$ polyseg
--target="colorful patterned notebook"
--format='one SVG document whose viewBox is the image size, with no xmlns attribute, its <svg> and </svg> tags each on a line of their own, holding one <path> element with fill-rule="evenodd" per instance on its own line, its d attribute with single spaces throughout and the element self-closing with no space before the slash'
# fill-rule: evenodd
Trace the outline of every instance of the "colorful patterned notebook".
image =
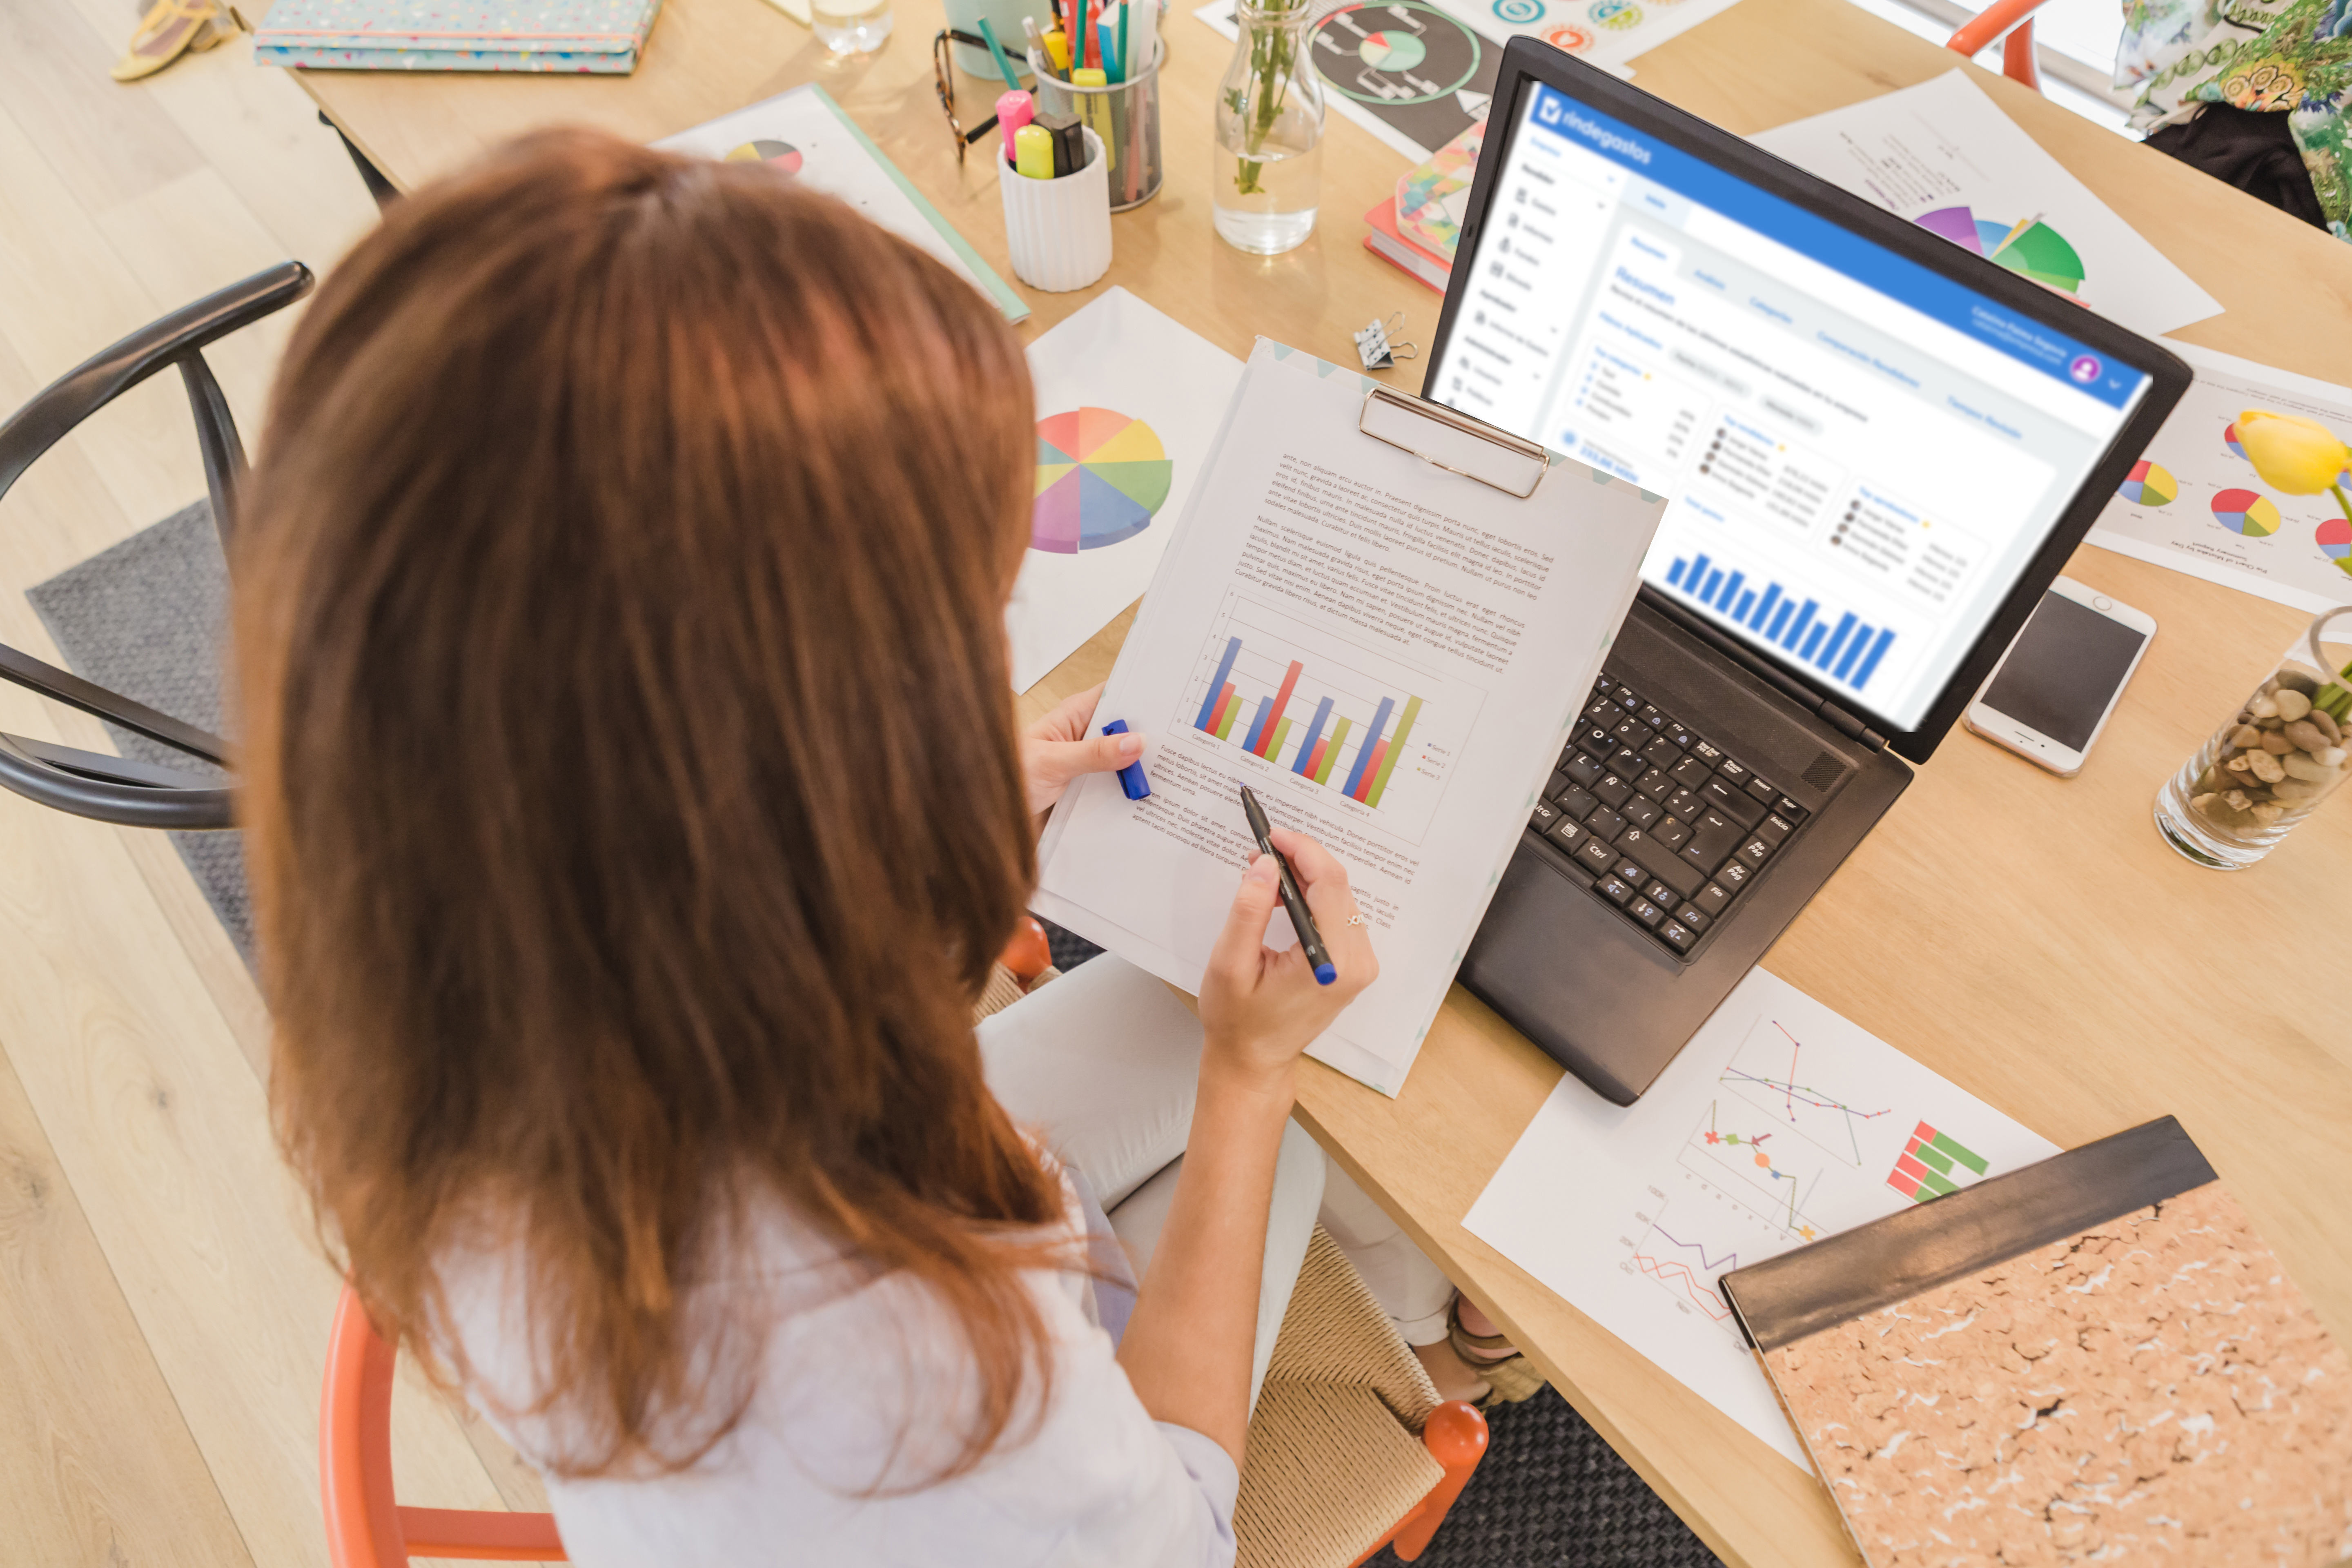
<svg viewBox="0 0 2352 1568">
<path fill-rule="evenodd" d="M 2352 1554 L 2352 1364 L 2176 1119 L 2165 1118 L 1722 1277 L 1721 1286 L 1870 1568 L 2034 1568 L 2038 1565 L 2321 1568 Z"/>
<path fill-rule="evenodd" d="M 1396 226 L 1402 237 L 1450 265 L 1454 256 L 1486 126 L 1483 119 L 1456 136 L 1425 163 L 1415 167 L 1399 181 L 1395 199 Z"/>
<path fill-rule="evenodd" d="M 623 74 L 633 71 L 660 7 L 660 0 L 278 0 L 256 33 L 255 60 L 261 64 L 299 68 L 390 70 L 548 72 Z"/>
</svg>

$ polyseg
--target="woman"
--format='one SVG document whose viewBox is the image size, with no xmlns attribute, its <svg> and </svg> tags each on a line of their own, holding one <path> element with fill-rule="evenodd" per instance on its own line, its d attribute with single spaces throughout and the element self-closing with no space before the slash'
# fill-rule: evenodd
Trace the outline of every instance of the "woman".
<svg viewBox="0 0 2352 1568">
<path fill-rule="evenodd" d="M 289 350 L 236 552 L 236 623 L 252 864 L 278 1038 L 270 1089 L 282 1140 L 378 1323 L 489 1415 L 540 1468 L 576 1562 L 659 1564 L 739 1562 L 1224 1563 L 1248 1409 L 1323 1189 L 1321 1159 L 1288 1122 L 1295 1058 L 1378 969 L 1340 866 L 1309 839 L 1280 834 L 1339 964 L 1339 984 L 1318 987 L 1296 951 L 1267 951 L 1273 867 L 1244 868 L 1192 1019 L 1160 985 L 1106 958 L 999 1016 L 976 1046 L 971 1005 L 1033 882 L 1034 816 L 1073 775 L 1129 761 L 1135 742 L 1088 741 L 1091 694 L 1023 740 L 1011 722 L 1002 613 L 1024 550 L 1034 457 L 1021 347 L 982 299 L 940 263 L 761 164 L 693 162 L 583 132 L 539 136 L 399 205 L 324 284 Z M 1093 1199 L 1146 1268 L 1139 1296 Z"/>
</svg>

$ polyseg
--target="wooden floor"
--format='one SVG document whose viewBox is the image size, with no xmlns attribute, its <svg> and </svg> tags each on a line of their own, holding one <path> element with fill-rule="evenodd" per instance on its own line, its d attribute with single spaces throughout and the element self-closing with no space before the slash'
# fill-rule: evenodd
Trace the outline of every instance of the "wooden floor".
<svg viewBox="0 0 2352 1568">
<path fill-rule="evenodd" d="M 317 1497 L 316 1423 L 326 1331 L 337 1286 L 271 1142 L 262 1092 L 266 1022 L 251 982 L 164 838 L 80 822 L 0 792 L 0 1563 L 34 1565 L 303 1565 L 327 1562 Z M 0 415 L 91 353 L 176 306 L 290 256 L 324 272 L 376 216 L 339 142 L 282 72 L 254 67 L 242 39 L 130 87 L 107 78 L 137 18 L 126 0 L 0 0 Z M 41 460 L 0 504 L 0 641 L 56 659 L 24 590 L 202 496 L 205 486 L 184 394 L 169 375 L 133 392 Z M 395 1415 L 395 1471 L 404 1502 L 461 1507 L 543 1506 L 534 1479 L 406 1378 Z M 252 445 L 259 433 L 268 382 L 296 313 L 288 312 L 207 353 Z M 0 686 L 0 730 L 104 747 L 93 721 Z"/>
</svg>

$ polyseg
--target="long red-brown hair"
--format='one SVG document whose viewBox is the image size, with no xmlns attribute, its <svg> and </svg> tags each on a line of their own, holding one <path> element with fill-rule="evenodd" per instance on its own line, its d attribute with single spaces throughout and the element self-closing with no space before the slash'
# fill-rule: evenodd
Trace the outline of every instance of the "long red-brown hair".
<svg viewBox="0 0 2352 1568">
<path fill-rule="evenodd" d="M 904 1270 L 939 1292 L 969 1335 L 980 1391 L 961 1465 L 997 1441 L 1043 1363 L 1040 1320 L 1015 1273 L 1058 1191 L 984 1088 L 969 1010 L 1034 879 L 1001 613 L 1022 550 L 1033 452 L 1026 365 L 1012 332 L 970 285 L 914 247 L 761 164 L 691 161 L 584 132 L 539 134 L 398 204 L 320 288 L 284 360 L 234 560 L 246 820 L 275 1043 L 270 1090 L 280 1140 L 377 1322 L 451 1377 L 436 1262 L 487 1215 L 520 1249 L 544 1396 L 571 1438 L 549 1461 L 565 1474 L 692 1463 L 741 1415 L 766 1324 L 687 1314 L 686 1297 L 740 1244 L 748 1200 L 777 1197 L 883 1270 Z"/>
</svg>

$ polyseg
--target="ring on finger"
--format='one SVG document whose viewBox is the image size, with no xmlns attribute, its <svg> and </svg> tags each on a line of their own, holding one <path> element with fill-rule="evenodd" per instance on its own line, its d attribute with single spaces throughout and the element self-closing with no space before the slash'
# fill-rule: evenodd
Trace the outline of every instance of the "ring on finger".
<svg viewBox="0 0 2352 1568">
<path fill-rule="evenodd" d="M 1350 915 L 1344 924 L 1348 926 L 1361 926 L 1367 924 L 1367 918 L 1360 912 L 1357 912 Z"/>
</svg>

